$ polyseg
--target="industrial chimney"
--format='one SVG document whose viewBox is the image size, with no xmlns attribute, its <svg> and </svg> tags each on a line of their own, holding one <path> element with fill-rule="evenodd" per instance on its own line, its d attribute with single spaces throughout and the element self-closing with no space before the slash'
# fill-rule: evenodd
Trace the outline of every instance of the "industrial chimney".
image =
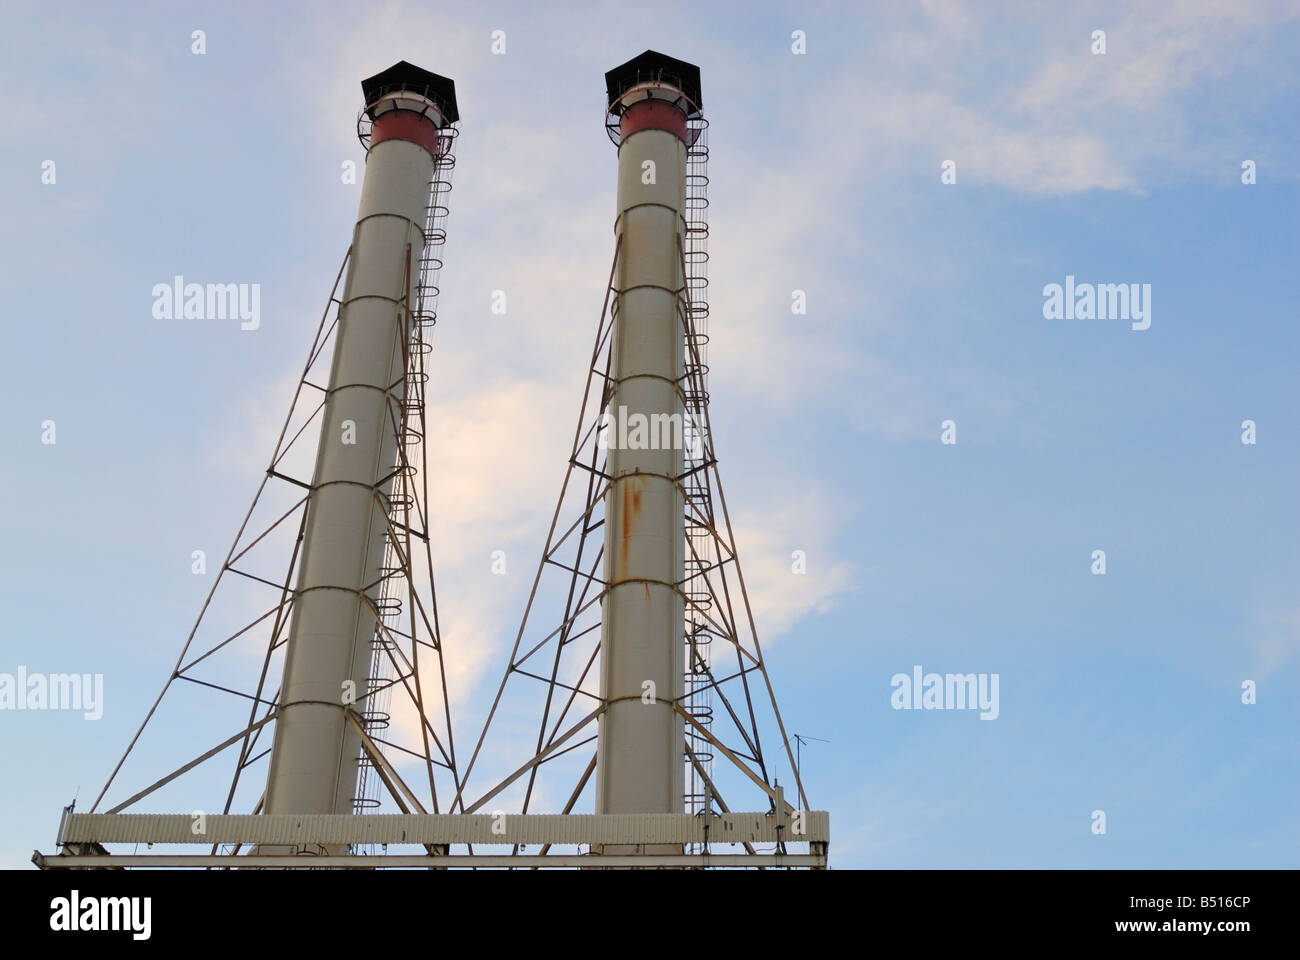
<svg viewBox="0 0 1300 960">
<path fill-rule="evenodd" d="M 453 82 L 404 62 L 364 81 L 358 132 L 367 148 L 367 165 L 354 237 L 298 386 L 324 390 L 317 454 L 312 483 L 277 472 L 298 401 L 297 395 L 266 474 L 309 492 L 258 536 L 249 528 L 265 479 L 211 590 L 226 572 L 260 579 L 280 598 L 263 661 L 284 646 L 284 676 L 273 700 L 264 666 L 253 694 L 204 682 L 190 672 L 269 617 L 264 615 L 199 656 L 191 652 L 197 621 L 171 675 L 88 813 L 63 812 L 56 856 L 34 855 L 41 868 L 188 867 L 308 868 L 593 868 L 826 867 L 830 815 L 809 808 L 763 656 L 723 490 L 708 412 L 707 139 L 698 67 L 649 50 L 606 74 L 606 128 L 618 148 L 616 242 L 565 479 L 513 648 L 467 767 L 457 764 L 435 606 L 427 613 L 414 585 L 411 541 L 422 540 L 430 568 L 428 494 L 413 483 L 428 476 L 424 330 L 431 326 L 458 116 Z M 174 681 L 187 679 L 239 696 L 244 729 L 103 812 L 96 810 Z M 547 686 L 535 745 L 528 743 L 523 763 L 476 798 L 466 788 L 500 705 L 510 683 Z M 238 757 L 226 804 L 197 830 L 191 814 L 123 812 L 236 744 Z M 300 535 L 283 580 L 273 582 L 238 568 L 235 562 L 300 508 Z M 387 724 L 384 691 L 404 688 L 422 721 L 423 755 L 373 734 Z M 242 772 L 267 754 L 258 737 L 275 723 L 266 788 L 250 815 L 231 813 Z M 559 812 L 533 813 L 544 763 L 548 785 L 576 770 L 578 749 L 588 755 Z M 421 647 L 437 655 L 444 726 L 440 737 L 418 680 Z M 430 807 L 388 759 L 386 747 L 425 759 Z M 198 854 L 109 851 L 108 845 L 192 844 L 212 849 Z M 369 815 L 371 770 L 401 813 Z M 312 368 L 331 334 L 335 343 L 326 387 Z M 558 626 L 530 621 L 543 599 L 562 608 Z M 715 641 L 738 665 L 719 678 L 708 649 Z M 440 808 L 434 765 L 450 776 L 455 794 Z M 515 784 L 523 791 L 518 815 L 495 809 Z M 781 747 L 765 756 L 759 723 L 770 723 Z M 595 780 L 595 815 L 573 812 Z M 599 698 L 585 688 L 599 656 Z M 593 710 L 571 710 L 580 695 L 600 702 Z M 400 628 L 401 596 L 409 597 L 409 628 Z M 389 847 L 423 846 L 424 853 L 388 852 Z M 794 786 L 795 808 L 776 774 Z M 384 676 L 386 656 L 400 677 Z M 574 523 L 559 518 L 581 506 Z"/>
<path fill-rule="evenodd" d="M 453 81 L 403 61 L 361 83 L 365 99 L 360 125 L 370 130 L 365 174 L 342 300 L 307 515 L 264 805 L 266 814 L 345 814 L 353 811 L 362 741 L 346 715 L 365 696 L 372 659 L 389 511 L 388 498 L 399 462 L 398 431 L 406 388 L 408 349 L 417 300 L 436 160 L 448 148 L 458 114 Z"/>
<path fill-rule="evenodd" d="M 596 800 L 597 814 L 683 813 L 684 801 L 684 721 L 672 704 L 682 696 L 684 668 L 684 506 L 681 488 L 684 435 L 683 215 L 689 119 L 699 114 L 701 104 L 699 68 L 651 50 L 606 73 L 607 128 L 618 147 L 617 214 L 615 229 L 619 245 L 608 406 L 609 416 L 604 564 L 607 589 L 602 601 L 600 696 L 609 705 L 599 719 Z M 639 850 L 606 844 L 604 853 L 673 852 L 667 845 Z M 628 423 L 647 425 L 644 431 L 622 429 Z"/>
</svg>

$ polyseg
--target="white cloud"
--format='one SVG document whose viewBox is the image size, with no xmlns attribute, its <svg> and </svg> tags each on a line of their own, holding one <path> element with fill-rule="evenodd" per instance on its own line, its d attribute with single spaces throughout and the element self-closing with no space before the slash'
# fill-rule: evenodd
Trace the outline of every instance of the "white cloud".
<svg viewBox="0 0 1300 960">
<path fill-rule="evenodd" d="M 1300 606 L 1289 610 L 1273 611 L 1256 617 L 1251 635 L 1250 645 L 1254 660 L 1252 670 L 1260 678 L 1265 677 L 1300 657 Z"/>
<path fill-rule="evenodd" d="M 800 497 L 785 497 L 765 510 L 746 510 L 737 516 L 734 526 L 738 552 L 761 643 L 766 647 L 806 616 L 827 612 L 837 595 L 851 587 L 856 568 L 840 556 L 833 544 L 833 534 L 843 518 L 842 505 L 812 493 Z M 793 573 L 794 551 L 802 551 L 806 561 L 806 573 Z M 737 608 L 737 617 L 743 619 L 743 612 Z"/>
<path fill-rule="evenodd" d="M 1031 195 L 1142 189 L 1150 165 L 1186 163 L 1181 96 L 1197 81 L 1228 70 L 1252 33 L 1288 10 L 1234 15 L 1228 7 L 1205 5 L 1190 23 L 1169 7 L 1139 28 L 1136 15 L 1109 17 L 1111 52 L 1103 59 L 1087 53 L 1087 31 L 1051 16 L 1007 32 L 980 6 L 928 2 L 923 23 L 910 14 L 874 22 L 868 51 L 798 94 L 800 109 L 782 111 L 782 144 L 773 151 L 765 112 L 715 116 L 715 180 L 726 185 L 722 207 L 715 189 L 713 260 L 714 396 L 782 413 L 766 421 L 773 432 L 812 413 L 831 396 L 867 394 L 865 429 L 897 438 L 932 430 L 919 399 L 925 386 L 870 352 L 870 332 L 898 322 L 888 311 L 889 249 L 843 213 L 847 197 L 870 204 L 902 176 L 956 159 L 962 184 L 997 186 Z M 359 108 L 357 79 L 404 57 L 456 78 L 467 117 L 461 142 L 430 392 L 431 522 L 453 707 L 467 702 L 498 670 L 519 611 L 502 608 L 502 585 L 487 573 L 491 550 L 505 550 L 513 569 L 531 574 L 560 481 L 611 247 L 614 153 L 574 148 L 574 123 L 599 124 L 598 111 L 549 102 L 550 121 L 540 125 L 537 100 L 516 95 L 517 78 L 486 54 L 487 35 L 425 8 L 393 3 L 342 31 L 321 28 L 290 66 L 317 109 L 311 126 L 347 156 L 357 151 L 348 119 Z M 821 490 L 731 506 L 761 638 L 774 639 L 806 616 L 825 611 L 852 582 L 855 570 L 836 552 L 837 512 L 846 498 Z M 826 250 L 875 264 L 877 302 L 857 303 L 833 286 L 841 264 L 826 262 Z M 1026 69 L 988 78 L 985 63 L 966 55 L 975 35 L 999 49 L 1033 50 Z M 822 313 L 808 320 L 791 316 L 787 286 L 806 288 Z M 492 289 L 507 290 L 510 313 L 496 318 L 486 309 Z M 793 490 L 813 490 L 811 465 L 782 478 Z M 790 573 L 790 552 L 807 551 L 809 574 Z M 849 324 L 867 329 L 862 348 L 844 345 Z"/>
</svg>

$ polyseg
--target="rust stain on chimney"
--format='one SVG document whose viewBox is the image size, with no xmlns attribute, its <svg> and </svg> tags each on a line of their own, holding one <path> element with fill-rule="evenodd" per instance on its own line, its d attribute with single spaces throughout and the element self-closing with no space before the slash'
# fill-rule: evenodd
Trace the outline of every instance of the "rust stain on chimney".
<svg viewBox="0 0 1300 960">
<path fill-rule="evenodd" d="M 638 476 L 625 478 L 622 501 L 622 526 L 620 542 L 621 575 L 617 580 L 626 579 L 628 572 L 630 537 L 634 530 L 634 521 L 640 516 L 642 495 L 645 485 L 645 479 Z"/>
</svg>

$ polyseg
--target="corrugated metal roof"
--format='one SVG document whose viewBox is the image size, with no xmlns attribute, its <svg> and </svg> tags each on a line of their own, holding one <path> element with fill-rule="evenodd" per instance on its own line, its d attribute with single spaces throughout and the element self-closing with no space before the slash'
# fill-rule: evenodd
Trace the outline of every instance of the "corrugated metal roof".
<svg viewBox="0 0 1300 960">
<path fill-rule="evenodd" d="M 59 843 L 92 843 L 397 844 L 593 844 L 718 843 L 829 842 L 829 814 L 825 811 L 807 811 L 802 813 L 802 834 L 794 816 L 780 823 L 774 814 L 734 812 L 707 818 L 684 814 L 553 815 L 421 815 L 417 814 L 341 815 L 214 815 L 203 817 L 181 814 L 68 814 L 60 830 Z"/>
</svg>

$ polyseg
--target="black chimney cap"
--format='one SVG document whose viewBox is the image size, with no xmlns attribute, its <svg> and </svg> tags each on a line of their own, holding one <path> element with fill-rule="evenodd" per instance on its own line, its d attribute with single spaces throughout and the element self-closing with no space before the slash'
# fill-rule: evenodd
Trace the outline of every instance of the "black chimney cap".
<svg viewBox="0 0 1300 960">
<path fill-rule="evenodd" d="M 427 97 L 437 104 L 447 124 L 459 120 L 454 81 L 418 67 L 404 60 L 362 81 L 363 93 L 367 107 L 386 94 L 401 91 L 407 91 Z"/>
<path fill-rule="evenodd" d="M 623 93 L 640 83 L 651 81 L 663 82 L 680 89 L 695 108 L 701 108 L 700 71 L 697 66 L 651 50 L 648 50 L 605 74 L 607 94 L 607 108 L 613 108 Z M 697 112 L 688 106 L 688 115 Z"/>
</svg>

